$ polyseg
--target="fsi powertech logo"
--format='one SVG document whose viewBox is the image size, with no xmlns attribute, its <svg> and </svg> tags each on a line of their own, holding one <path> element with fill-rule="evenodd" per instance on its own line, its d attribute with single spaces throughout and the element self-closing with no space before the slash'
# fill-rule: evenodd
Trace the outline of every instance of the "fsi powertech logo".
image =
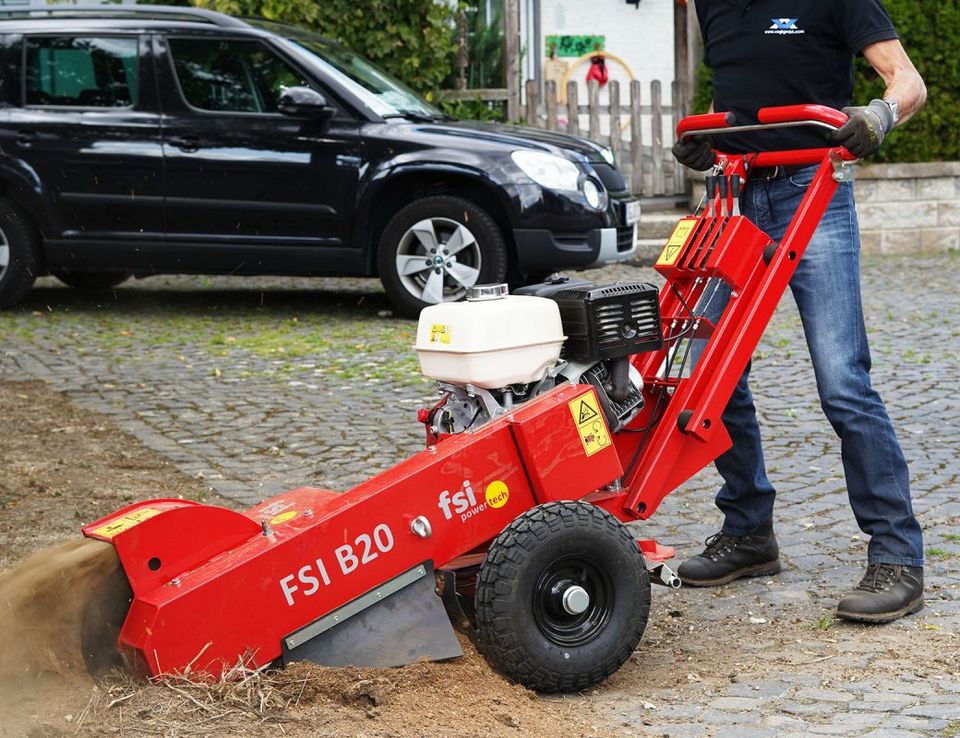
<svg viewBox="0 0 960 738">
<path fill-rule="evenodd" d="M 797 24 L 798 18 L 773 18 L 771 27 L 764 32 L 768 35 L 792 35 L 805 34 L 804 30 L 798 28 Z"/>
</svg>

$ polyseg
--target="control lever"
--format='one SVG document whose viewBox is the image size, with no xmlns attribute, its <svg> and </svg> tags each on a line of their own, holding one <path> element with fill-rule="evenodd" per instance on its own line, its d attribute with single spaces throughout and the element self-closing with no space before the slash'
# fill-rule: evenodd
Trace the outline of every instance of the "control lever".
<svg viewBox="0 0 960 738">
<path fill-rule="evenodd" d="M 731 184 L 732 210 L 732 215 L 737 216 L 741 215 L 740 208 L 740 190 L 741 184 L 739 175 L 731 175 Z"/>
<path fill-rule="evenodd" d="M 705 175 L 705 205 L 706 203 L 705 213 L 707 217 L 713 217 L 714 194 L 716 177 L 712 175 Z"/>
<path fill-rule="evenodd" d="M 727 205 L 728 183 L 728 177 L 722 175 L 718 180 L 720 200 L 720 216 L 729 216 L 729 209 Z"/>
</svg>

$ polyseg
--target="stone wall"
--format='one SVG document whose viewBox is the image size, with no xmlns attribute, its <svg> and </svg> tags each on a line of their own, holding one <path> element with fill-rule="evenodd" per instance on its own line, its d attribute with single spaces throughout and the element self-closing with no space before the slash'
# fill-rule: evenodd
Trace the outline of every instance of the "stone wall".
<svg viewBox="0 0 960 738">
<path fill-rule="evenodd" d="M 861 231 L 862 249 L 867 253 L 894 253 L 937 252 L 960 249 L 960 162 L 935 162 L 916 164 L 879 164 L 858 166 L 856 174 L 856 199 Z"/>
</svg>

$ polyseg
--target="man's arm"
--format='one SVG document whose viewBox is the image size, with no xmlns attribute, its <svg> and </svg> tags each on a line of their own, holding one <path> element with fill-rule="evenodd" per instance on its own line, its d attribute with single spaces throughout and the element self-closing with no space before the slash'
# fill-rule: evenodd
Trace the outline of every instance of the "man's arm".
<svg viewBox="0 0 960 738">
<path fill-rule="evenodd" d="M 926 87 L 920 75 L 899 40 L 893 39 L 872 43 L 863 48 L 862 52 L 865 58 L 886 83 L 886 88 L 883 98 L 897 101 L 899 111 L 898 124 L 903 124 L 924 105 L 927 94 Z"/>
</svg>

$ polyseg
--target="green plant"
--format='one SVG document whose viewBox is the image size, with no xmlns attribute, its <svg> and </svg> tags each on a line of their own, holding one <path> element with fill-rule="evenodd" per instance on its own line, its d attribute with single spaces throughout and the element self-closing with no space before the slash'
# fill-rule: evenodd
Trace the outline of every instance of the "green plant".
<svg viewBox="0 0 960 738">
<path fill-rule="evenodd" d="M 374 62 L 416 90 L 430 96 L 451 73 L 457 46 L 454 19 L 456 7 L 442 0 L 373 0 L 359 4 L 352 0 L 191 0 L 194 5 L 235 15 L 258 16 L 314 30 L 340 42 Z"/>
<path fill-rule="evenodd" d="M 892 132 L 881 150 L 871 158 L 871 162 L 916 162 L 960 159 L 960 60 L 960 34 L 948 30 L 960 27 L 960 2 L 919 3 L 914 0 L 885 0 L 885 4 L 904 45 L 926 84 L 928 92 L 926 104 L 907 125 Z M 885 85 L 864 58 L 857 58 L 855 65 L 854 101 L 860 104 L 883 95 Z M 697 73 L 693 105 L 694 112 L 705 112 L 712 98 L 712 73 L 702 63 Z"/>
<path fill-rule="evenodd" d="M 939 560 L 945 560 L 955 558 L 956 555 L 946 550 L 932 547 L 926 549 L 926 557 L 930 559 Z"/>
<path fill-rule="evenodd" d="M 826 631 L 830 629 L 833 623 L 833 612 L 824 612 L 817 620 L 813 622 L 812 627 L 817 630 Z"/>
<path fill-rule="evenodd" d="M 436 102 L 443 111 L 454 118 L 484 121 L 491 121 L 506 122 L 506 116 L 505 103 L 500 101 L 494 102 L 488 102 L 483 100 L 478 96 L 472 99 L 465 99 L 454 100 L 444 98 L 442 91 Z"/>
</svg>

